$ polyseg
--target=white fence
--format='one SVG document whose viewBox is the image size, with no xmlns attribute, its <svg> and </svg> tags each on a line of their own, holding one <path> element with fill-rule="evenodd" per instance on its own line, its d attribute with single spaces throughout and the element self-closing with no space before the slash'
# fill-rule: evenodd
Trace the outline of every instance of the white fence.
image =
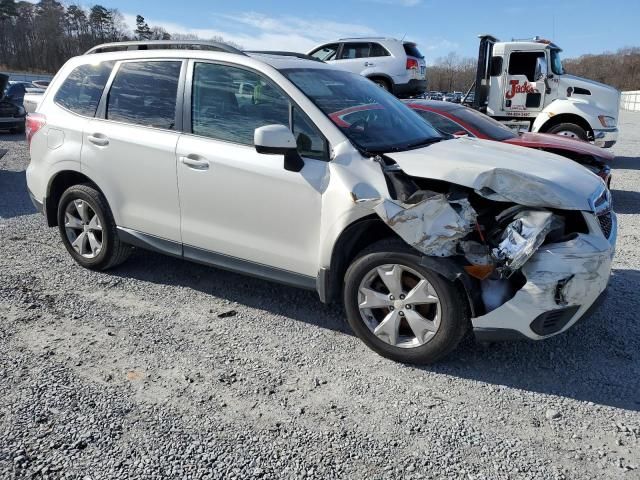
<svg viewBox="0 0 640 480">
<path fill-rule="evenodd" d="M 621 97 L 621 108 L 625 110 L 636 111 L 640 111 L 640 91 L 630 91 L 626 92 L 622 92 Z"/>
</svg>

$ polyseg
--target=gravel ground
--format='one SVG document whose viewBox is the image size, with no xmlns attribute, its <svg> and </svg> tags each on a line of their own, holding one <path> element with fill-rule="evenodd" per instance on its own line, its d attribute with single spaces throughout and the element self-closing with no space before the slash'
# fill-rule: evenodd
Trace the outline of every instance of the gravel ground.
<svg viewBox="0 0 640 480">
<path fill-rule="evenodd" d="M 640 114 L 624 113 L 613 179 L 614 198 L 620 221 L 618 250 L 608 300 L 598 313 L 561 336 L 541 343 L 496 344 L 485 348 L 468 341 L 437 367 L 417 368 L 393 363 L 374 354 L 349 332 L 339 307 L 325 307 L 310 293 L 137 250 L 126 265 L 108 273 L 93 273 L 75 265 L 58 239 L 58 230 L 48 228 L 32 207 L 25 190 L 26 146 L 20 137 L 0 135 L 0 148 L 9 151 L 0 161 L 0 478 L 102 478 L 388 478 L 541 479 L 640 478 L 640 295 Z"/>
</svg>

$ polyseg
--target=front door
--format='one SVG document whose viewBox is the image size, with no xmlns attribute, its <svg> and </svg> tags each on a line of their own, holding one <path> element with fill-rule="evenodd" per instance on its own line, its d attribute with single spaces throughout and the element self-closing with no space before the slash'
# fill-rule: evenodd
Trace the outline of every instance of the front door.
<svg viewBox="0 0 640 480">
<path fill-rule="evenodd" d="M 179 134 L 176 130 L 176 102 L 182 61 L 151 61 L 146 60 L 119 63 L 109 91 L 101 105 L 102 117 L 90 120 L 83 131 L 82 169 L 89 177 L 96 180 L 108 200 L 118 226 L 180 243 L 180 217 L 178 193 L 176 179 L 176 161 L 175 152 Z"/>
<path fill-rule="evenodd" d="M 300 112 L 292 108 L 288 98 L 275 84 L 256 72 L 233 66 L 202 62 L 192 62 L 188 75 L 193 81 L 185 96 L 189 118 L 185 123 L 189 132 L 180 137 L 177 148 L 179 188 L 182 218 L 181 227 L 185 257 L 205 260 L 213 254 L 214 263 L 246 261 L 259 265 L 312 277 L 317 276 L 321 201 L 328 169 L 325 140 Z M 305 165 L 301 172 L 291 172 L 283 169 L 284 159 L 282 155 L 257 154 L 253 144 L 254 129 L 267 124 L 292 124 Z M 247 85 L 253 85 L 253 95 L 247 100 Z"/>
</svg>

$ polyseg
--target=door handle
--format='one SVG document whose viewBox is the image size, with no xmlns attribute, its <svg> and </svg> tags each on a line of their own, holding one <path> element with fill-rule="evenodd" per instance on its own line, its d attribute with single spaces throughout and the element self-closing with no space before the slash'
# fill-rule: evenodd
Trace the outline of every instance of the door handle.
<svg viewBox="0 0 640 480">
<path fill-rule="evenodd" d="M 371 67 L 375 66 L 375 64 L 374 63 L 366 62 L 365 61 L 364 66 Z"/>
<path fill-rule="evenodd" d="M 187 156 L 181 156 L 179 159 L 181 163 L 193 169 L 200 170 L 208 170 L 210 165 L 209 161 L 201 157 L 198 157 L 194 155 Z"/>
<path fill-rule="evenodd" d="M 109 140 L 105 135 L 98 133 L 96 133 L 92 135 L 88 135 L 87 139 L 92 143 L 95 145 L 100 146 L 106 146 L 109 144 Z"/>
</svg>

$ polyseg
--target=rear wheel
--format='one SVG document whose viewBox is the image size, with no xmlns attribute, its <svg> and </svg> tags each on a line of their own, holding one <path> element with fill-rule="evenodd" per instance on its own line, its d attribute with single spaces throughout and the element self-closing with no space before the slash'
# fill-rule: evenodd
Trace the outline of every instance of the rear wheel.
<svg viewBox="0 0 640 480">
<path fill-rule="evenodd" d="M 584 140 L 586 141 L 588 137 L 586 131 L 581 127 L 575 124 L 569 123 L 561 123 L 550 128 L 547 133 L 560 135 L 565 136 L 576 139 Z"/>
<path fill-rule="evenodd" d="M 401 242 L 387 240 L 376 244 L 354 261 L 345 275 L 344 301 L 348 322 L 358 337 L 372 349 L 381 355 L 400 362 L 422 364 L 435 362 L 453 350 L 464 336 L 468 323 L 464 301 L 454 284 L 420 264 L 420 255 Z"/>
<path fill-rule="evenodd" d="M 390 83 L 386 80 L 382 78 L 372 78 L 371 80 L 377 85 L 381 88 L 385 90 L 390 92 L 391 88 Z"/>
<path fill-rule="evenodd" d="M 121 242 L 118 236 L 114 219 L 103 195 L 91 185 L 84 184 L 70 187 L 63 194 L 58 205 L 58 224 L 63 243 L 74 260 L 83 267 L 95 270 L 105 270 L 113 267 L 125 261 L 131 251 L 131 247 Z"/>
</svg>

